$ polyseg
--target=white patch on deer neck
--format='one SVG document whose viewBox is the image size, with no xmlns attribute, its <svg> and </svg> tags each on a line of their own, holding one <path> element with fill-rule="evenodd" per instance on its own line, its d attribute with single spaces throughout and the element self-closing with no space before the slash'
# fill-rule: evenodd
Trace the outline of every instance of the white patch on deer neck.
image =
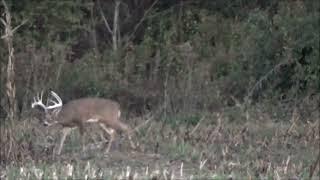
<svg viewBox="0 0 320 180">
<path fill-rule="evenodd" d="M 86 122 L 90 123 L 94 123 L 99 121 L 99 119 L 95 118 L 91 118 L 90 120 L 89 118 Z"/>
<path fill-rule="evenodd" d="M 121 115 L 121 111 L 119 109 L 118 113 L 118 117 L 119 119 Z"/>
<path fill-rule="evenodd" d="M 54 121 L 53 123 L 49 123 L 48 121 L 44 121 L 44 125 L 47 126 L 51 126 L 59 123 L 57 122 L 59 121 Z"/>
</svg>

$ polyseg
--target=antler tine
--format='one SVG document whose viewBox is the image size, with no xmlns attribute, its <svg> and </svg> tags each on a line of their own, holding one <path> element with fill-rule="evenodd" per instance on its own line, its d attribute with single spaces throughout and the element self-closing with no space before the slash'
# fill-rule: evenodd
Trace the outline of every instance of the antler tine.
<svg viewBox="0 0 320 180">
<path fill-rule="evenodd" d="M 62 99 L 53 91 L 51 91 L 51 94 L 60 102 L 58 103 L 62 103 Z"/>
<path fill-rule="evenodd" d="M 43 89 L 40 93 L 40 98 L 38 93 L 38 98 L 42 103 L 43 93 Z"/>
<path fill-rule="evenodd" d="M 62 102 L 61 98 L 53 91 L 51 91 L 51 95 L 58 101 L 55 101 L 51 99 L 49 99 L 49 103 L 50 102 L 54 104 L 50 106 L 47 106 L 47 109 L 53 109 L 59 107 L 61 107 L 63 103 Z"/>
<path fill-rule="evenodd" d="M 45 111 L 47 109 L 45 105 L 43 104 L 42 99 L 43 95 L 43 91 L 41 91 L 40 95 L 38 92 L 37 94 L 33 99 L 33 103 L 31 105 L 32 109 L 33 108 L 38 105 L 39 106 L 43 108 Z"/>
</svg>

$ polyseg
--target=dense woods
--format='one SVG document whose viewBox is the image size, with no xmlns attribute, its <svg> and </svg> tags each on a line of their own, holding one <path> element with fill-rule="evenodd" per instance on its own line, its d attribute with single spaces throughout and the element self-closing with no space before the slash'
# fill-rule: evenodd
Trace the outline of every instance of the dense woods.
<svg viewBox="0 0 320 180">
<path fill-rule="evenodd" d="M 32 110 L 30 105 L 35 94 L 43 90 L 46 96 L 50 90 L 57 92 L 65 102 L 82 97 L 102 97 L 111 99 L 120 103 L 126 122 L 152 114 L 156 124 L 153 128 L 159 129 L 159 134 L 164 133 L 168 124 L 175 135 L 186 143 L 193 143 L 190 132 L 200 124 L 208 123 L 197 131 L 206 132 L 217 131 L 223 134 L 219 137 L 226 140 L 233 131 L 227 129 L 228 124 L 243 133 L 247 133 L 252 119 L 256 124 L 256 134 L 265 128 L 259 125 L 267 122 L 289 124 L 282 132 L 290 133 L 295 126 L 301 137 L 308 136 L 307 146 L 313 153 L 308 159 L 302 160 L 298 157 L 288 156 L 304 163 L 300 170 L 309 171 L 306 176 L 314 174 L 313 163 L 319 150 L 314 151 L 319 144 L 320 92 L 320 64 L 319 51 L 320 8 L 318 0 L 271 0 L 267 1 L 227 0 L 65 0 L 2 0 L 0 4 L 1 25 L 0 32 L 0 64 L 1 76 L 0 80 L 1 166 L 4 167 L 13 162 L 24 162 L 31 159 L 37 161 L 47 154 L 43 144 L 31 142 L 39 136 L 46 140 L 40 126 L 34 126 L 42 116 L 40 111 Z M 299 148 L 302 140 L 285 140 L 297 143 L 296 152 L 307 153 Z M 208 155 L 208 165 L 220 161 Z M 215 138 L 210 138 L 215 143 L 223 142 Z M 299 172 L 293 172 L 290 174 L 305 176 Z M 254 169 L 259 175 L 264 170 Z M 217 128 L 206 129 L 211 124 Z M 143 133 L 137 136 L 144 137 Z"/>
</svg>

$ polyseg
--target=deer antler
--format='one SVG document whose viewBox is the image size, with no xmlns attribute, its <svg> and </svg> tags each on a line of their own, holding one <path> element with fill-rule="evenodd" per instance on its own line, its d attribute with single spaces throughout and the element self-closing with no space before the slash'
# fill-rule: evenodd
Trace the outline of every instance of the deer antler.
<svg viewBox="0 0 320 180">
<path fill-rule="evenodd" d="M 48 100 L 50 101 L 47 101 L 53 103 L 53 105 L 47 105 L 47 106 L 43 104 L 42 100 L 43 96 L 43 92 L 42 90 L 40 94 L 38 93 L 36 97 L 33 98 L 34 101 L 33 102 L 31 105 L 32 109 L 33 108 L 38 105 L 39 106 L 41 107 L 46 111 L 50 109 L 54 109 L 62 106 L 63 104 L 61 99 L 55 92 L 51 91 L 51 95 L 57 100 L 55 101 L 51 99 Z"/>
<path fill-rule="evenodd" d="M 47 108 L 45 109 L 54 109 L 62 106 L 63 105 L 62 100 L 54 91 L 51 91 L 51 95 L 57 100 L 55 101 L 51 99 L 49 99 L 49 104 L 50 102 L 54 104 L 53 105 L 45 107 Z"/>
<path fill-rule="evenodd" d="M 45 105 L 43 104 L 42 99 L 43 95 L 43 91 L 41 91 L 40 95 L 39 93 L 36 95 L 37 96 L 32 99 L 34 100 L 33 103 L 31 105 L 32 109 L 33 108 L 38 105 L 39 106 L 43 108 L 45 111 L 47 109 Z"/>
</svg>

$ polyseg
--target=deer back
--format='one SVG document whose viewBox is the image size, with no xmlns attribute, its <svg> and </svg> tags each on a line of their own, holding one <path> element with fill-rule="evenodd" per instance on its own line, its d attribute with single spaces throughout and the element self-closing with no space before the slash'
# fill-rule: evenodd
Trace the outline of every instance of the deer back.
<svg viewBox="0 0 320 180">
<path fill-rule="evenodd" d="M 118 103 L 114 101 L 108 99 L 98 98 L 82 98 L 73 100 L 63 105 L 61 109 L 56 118 L 59 123 L 66 126 L 71 126 L 75 125 L 79 123 L 83 123 L 89 120 L 94 120 L 107 121 L 111 125 L 118 122 L 120 114 L 120 107 Z"/>
</svg>

